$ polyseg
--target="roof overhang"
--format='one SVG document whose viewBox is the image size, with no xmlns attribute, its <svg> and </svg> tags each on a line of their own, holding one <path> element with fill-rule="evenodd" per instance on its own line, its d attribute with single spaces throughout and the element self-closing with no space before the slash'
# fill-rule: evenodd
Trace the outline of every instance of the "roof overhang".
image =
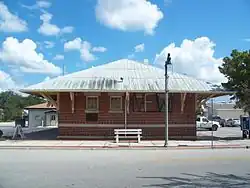
<svg viewBox="0 0 250 188">
<path fill-rule="evenodd" d="M 154 90 L 156 91 L 150 90 L 151 91 L 143 90 L 80 90 L 82 89 L 74 90 L 69 89 L 53 90 L 54 89 L 48 90 L 30 90 L 22 89 L 24 90 L 20 90 L 20 92 L 31 94 L 40 95 L 40 93 L 46 93 L 55 94 L 65 92 L 105 92 L 124 93 L 128 92 L 135 93 L 163 93 L 166 91 L 162 90 Z M 232 95 L 236 92 L 228 91 L 193 91 L 175 90 L 169 90 L 169 93 L 191 93 L 204 94 L 220 96 L 228 95 Z"/>
</svg>

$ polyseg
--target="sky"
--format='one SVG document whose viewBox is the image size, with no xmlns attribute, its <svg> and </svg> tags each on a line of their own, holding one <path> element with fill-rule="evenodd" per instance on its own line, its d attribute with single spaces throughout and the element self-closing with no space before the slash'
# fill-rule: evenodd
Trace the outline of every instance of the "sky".
<svg viewBox="0 0 250 188">
<path fill-rule="evenodd" d="M 244 0 L 156 0 L 88 0 L 76 1 L 62 0 L 58 1 L 52 0 L 38 0 L 0 0 L 0 90 L 16 89 L 44 81 L 63 74 L 67 74 L 120 59 L 130 59 L 163 67 L 167 54 L 171 52 L 172 62 L 172 70 L 176 72 L 186 74 L 201 79 L 216 83 L 227 81 L 217 69 L 222 63 L 222 57 L 229 56 L 232 49 L 245 50 L 250 49 L 250 26 L 249 22 L 250 14 L 250 0 Z"/>
</svg>

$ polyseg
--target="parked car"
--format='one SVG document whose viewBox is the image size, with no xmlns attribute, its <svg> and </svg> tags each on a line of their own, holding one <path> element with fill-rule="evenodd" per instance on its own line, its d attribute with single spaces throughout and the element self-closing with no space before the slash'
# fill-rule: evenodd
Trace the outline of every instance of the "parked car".
<svg viewBox="0 0 250 188">
<path fill-rule="evenodd" d="M 240 125 L 240 119 L 234 118 L 229 118 L 228 120 L 227 118 L 226 125 L 226 126 L 231 127 L 241 126 Z"/>
<path fill-rule="evenodd" d="M 233 119 L 233 126 L 237 127 L 240 126 L 240 119 Z"/>
<path fill-rule="evenodd" d="M 233 126 L 233 120 L 234 119 L 230 118 L 226 120 L 226 126 L 231 127 Z"/>
<path fill-rule="evenodd" d="M 226 124 L 226 120 L 221 118 L 220 116 L 214 116 L 212 117 L 212 121 L 220 122 L 218 123 L 222 126 L 220 127 L 224 127 Z"/>
<path fill-rule="evenodd" d="M 196 126 L 197 128 L 201 128 L 208 129 L 212 131 L 213 129 L 213 131 L 217 131 L 217 130 L 220 126 L 219 122 L 215 121 L 209 121 L 206 117 L 202 116 L 201 117 L 197 117 L 196 122 Z"/>
</svg>

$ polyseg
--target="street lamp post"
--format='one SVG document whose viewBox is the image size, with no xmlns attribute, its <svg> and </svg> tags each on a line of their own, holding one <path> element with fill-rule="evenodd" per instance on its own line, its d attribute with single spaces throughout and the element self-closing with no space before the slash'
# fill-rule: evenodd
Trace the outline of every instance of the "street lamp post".
<svg viewBox="0 0 250 188">
<path fill-rule="evenodd" d="M 168 145 L 168 92 L 169 94 L 168 85 L 168 80 L 169 78 L 168 73 L 167 69 L 168 71 L 168 65 L 171 65 L 171 60 L 170 53 L 168 53 L 168 56 L 166 61 L 165 62 L 165 142 L 164 146 L 167 147 Z"/>
</svg>

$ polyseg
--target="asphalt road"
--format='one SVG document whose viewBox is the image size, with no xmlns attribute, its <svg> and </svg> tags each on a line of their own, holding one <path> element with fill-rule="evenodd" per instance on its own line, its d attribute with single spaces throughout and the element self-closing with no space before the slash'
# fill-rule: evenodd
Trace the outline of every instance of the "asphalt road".
<svg viewBox="0 0 250 188">
<path fill-rule="evenodd" d="M 0 188 L 25 188 L 29 187 L 42 188 L 93 188 L 97 187 L 106 188 L 125 188 L 154 187 L 158 188 L 181 187 L 189 188 L 190 187 L 208 187 L 213 188 L 217 187 L 238 188 L 250 188 L 250 150 L 244 149 L 218 150 L 122 150 L 0 150 Z"/>
</svg>

